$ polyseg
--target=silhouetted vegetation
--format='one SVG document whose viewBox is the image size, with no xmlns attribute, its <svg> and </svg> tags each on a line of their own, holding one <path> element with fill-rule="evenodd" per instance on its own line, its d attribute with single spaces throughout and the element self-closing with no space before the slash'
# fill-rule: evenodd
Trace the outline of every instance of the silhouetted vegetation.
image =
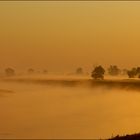
<svg viewBox="0 0 140 140">
<path fill-rule="evenodd" d="M 15 74 L 15 70 L 11 68 L 7 68 L 6 70 L 5 68 L 5 72 L 6 76 L 14 76 Z"/>
<path fill-rule="evenodd" d="M 105 69 L 100 65 L 101 66 L 96 66 L 92 72 L 92 76 L 91 74 L 92 78 L 97 79 L 102 79 L 103 80 L 104 79 Z"/>
<path fill-rule="evenodd" d="M 140 78 L 140 67 L 136 67 L 138 68 L 132 68 L 132 69 L 127 71 L 127 74 L 129 78 L 133 78 L 137 77 Z"/>
<path fill-rule="evenodd" d="M 48 74 L 48 71 L 47 70 L 43 70 L 43 74 Z"/>
<path fill-rule="evenodd" d="M 121 73 L 123 75 L 127 75 L 128 70 L 127 69 L 123 69 Z"/>
<path fill-rule="evenodd" d="M 108 73 L 113 76 L 116 76 L 120 74 L 121 70 L 115 65 L 110 65 L 110 67 L 108 69 Z"/>
<path fill-rule="evenodd" d="M 134 135 L 129 135 L 121 136 L 117 135 L 117 136 L 110 139 L 108 140 L 140 140 L 140 134 L 132 134 Z"/>
<path fill-rule="evenodd" d="M 83 69 L 80 67 L 76 69 L 76 74 L 80 75 L 83 74 Z"/>
<path fill-rule="evenodd" d="M 129 78 L 134 78 L 135 76 L 135 71 L 131 70 L 130 69 L 127 73 Z"/>
<path fill-rule="evenodd" d="M 31 68 L 29 69 L 28 70 L 28 74 L 32 74 L 36 71 L 35 70 Z"/>
<path fill-rule="evenodd" d="M 137 67 L 137 73 L 139 79 L 140 77 L 140 67 Z"/>
</svg>

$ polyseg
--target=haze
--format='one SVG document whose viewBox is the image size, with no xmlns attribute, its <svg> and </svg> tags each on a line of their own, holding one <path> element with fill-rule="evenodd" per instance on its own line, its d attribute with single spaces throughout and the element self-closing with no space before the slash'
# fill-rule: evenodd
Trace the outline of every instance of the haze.
<svg viewBox="0 0 140 140">
<path fill-rule="evenodd" d="M 20 70 L 26 69 L 30 67 L 38 69 L 46 68 L 50 71 L 71 71 L 80 66 L 81 66 L 88 70 L 94 65 L 99 64 L 106 66 L 112 64 L 116 64 L 122 67 L 131 67 L 139 64 L 139 60 L 140 42 L 139 38 L 140 34 L 140 2 L 92 2 L 32 2 L 21 2 L 0 2 L 0 50 L 0 69 L 10 66 Z"/>
<path fill-rule="evenodd" d="M 115 136 L 119 134 L 129 134 L 139 132 L 140 126 L 140 111 L 139 113 L 140 108 L 139 104 L 140 96 L 139 91 L 128 90 L 118 89 L 114 89 L 102 87 L 98 88 L 94 87 L 91 88 L 83 86 L 75 87 L 71 86 L 69 87 L 65 85 L 61 86 L 56 86 L 44 84 L 34 84 L 24 83 L 4 82 L 0 81 L 0 85 L 4 90 L 0 90 L 0 108 L 1 112 L 0 119 L 0 138 L 3 139 L 101 139 L 110 138 L 112 135 Z"/>
</svg>

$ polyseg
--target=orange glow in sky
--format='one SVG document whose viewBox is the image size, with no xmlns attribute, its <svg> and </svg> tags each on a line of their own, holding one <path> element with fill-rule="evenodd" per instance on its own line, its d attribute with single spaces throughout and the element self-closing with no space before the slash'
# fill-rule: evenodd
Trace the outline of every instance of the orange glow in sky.
<svg viewBox="0 0 140 140">
<path fill-rule="evenodd" d="M 22 69 L 30 67 L 39 68 L 47 68 L 51 71 L 70 71 L 80 66 L 89 68 L 97 64 L 102 64 L 105 66 L 112 64 L 116 64 L 122 67 L 129 67 L 139 65 L 140 38 L 140 2 L 98 2 L 94 1 L 90 2 L 46 2 L 24 2 L 0 2 L 0 68 L 10 66 L 18 69 Z"/>
</svg>

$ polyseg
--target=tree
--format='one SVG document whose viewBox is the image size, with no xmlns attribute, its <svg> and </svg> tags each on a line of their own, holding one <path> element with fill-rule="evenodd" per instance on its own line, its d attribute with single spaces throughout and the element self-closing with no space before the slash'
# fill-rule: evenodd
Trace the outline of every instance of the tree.
<svg viewBox="0 0 140 140">
<path fill-rule="evenodd" d="M 119 75 L 121 70 L 115 65 L 110 65 L 110 67 L 108 69 L 108 73 L 113 76 Z"/>
<path fill-rule="evenodd" d="M 136 72 L 139 77 L 140 74 L 140 67 L 137 67 Z"/>
<path fill-rule="evenodd" d="M 43 70 L 43 74 L 48 74 L 48 71 L 47 70 Z"/>
<path fill-rule="evenodd" d="M 127 74 L 129 78 L 135 78 L 137 74 L 137 68 L 132 68 L 132 69 L 127 71 Z"/>
<path fill-rule="evenodd" d="M 127 69 L 123 69 L 122 71 L 122 75 L 127 75 L 128 70 Z"/>
<path fill-rule="evenodd" d="M 104 79 L 105 70 L 104 69 L 101 65 L 97 66 L 96 66 L 92 72 L 91 76 L 93 77 L 91 78 L 98 79 Z"/>
<path fill-rule="evenodd" d="M 28 68 L 28 73 L 31 74 L 35 73 L 34 72 L 34 69 L 30 68 L 29 70 Z"/>
<path fill-rule="evenodd" d="M 6 76 L 14 76 L 15 74 L 15 70 L 11 68 L 6 68 L 5 71 Z"/>
<path fill-rule="evenodd" d="M 76 74 L 81 75 L 79 74 L 83 74 L 83 69 L 80 67 L 76 69 Z"/>
</svg>

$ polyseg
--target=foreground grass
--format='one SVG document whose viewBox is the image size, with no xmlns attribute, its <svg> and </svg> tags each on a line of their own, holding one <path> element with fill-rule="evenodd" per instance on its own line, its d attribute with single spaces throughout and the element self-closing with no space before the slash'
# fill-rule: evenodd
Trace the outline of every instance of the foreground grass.
<svg viewBox="0 0 140 140">
<path fill-rule="evenodd" d="M 137 134 L 135 134 L 123 136 L 119 136 L 119 135 L 108 140 L 140 140 L 140 133 Z"/>
</svg>

